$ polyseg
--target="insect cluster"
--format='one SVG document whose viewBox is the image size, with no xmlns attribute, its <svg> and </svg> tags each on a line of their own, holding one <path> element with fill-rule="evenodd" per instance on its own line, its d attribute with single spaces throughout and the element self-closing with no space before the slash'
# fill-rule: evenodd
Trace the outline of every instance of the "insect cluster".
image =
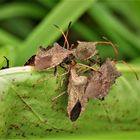
<svg viewBox="0 0 140 140">
<path fill-rule="evenodd" d="M 115 81 L 121 74 L 122 73 L 118 72 L 115 66 L 115 62 L 112 60 L 108 58 L 104 61 L 102 62 L 98 54 L 98 51 L 96 47 L 97 44 L 108 44 L 112 45 L 112 43 L 110 42 L 83 42 L 77 41 L 78 44 L 69 48 L 69 46 L 65 47 L 66 46 L 62 47 L 58 44 L 56 42 L 52 47 L 44 48 L 40 48 L 36 55 L 32 56 L 26 63 L 25 65 L 30 65 L 34 66 L 36 70 L 41 71 L 45 69 L 51 68 L 55 68 L 56 70 L 57 66 L 59 66 L 63 67 L 67 72 L 68 83 L 67 88 L 68 99 L 67 112 L 69 117 L 71 121 L 76 121 L 80 114 L 80 113 L 84 111 L 88 102 L 89 99 L 98 99 L 103 100 L 104 98 L 108 93 L 110 88 Z M 117 52 L 115 48 L 114 50 Z"/>
</svg>

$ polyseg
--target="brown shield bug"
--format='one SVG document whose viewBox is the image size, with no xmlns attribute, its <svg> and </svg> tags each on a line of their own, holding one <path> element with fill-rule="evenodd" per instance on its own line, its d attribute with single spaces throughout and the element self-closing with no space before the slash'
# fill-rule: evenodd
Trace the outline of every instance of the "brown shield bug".
<svg viewBox="0 0 140 140">
<path fill-rule="evenodd" d="M 73 53 L 73 51 L 69 50 L 69 44 L 67 39 L 68 33 L 69 28 L 70 28 L 71 23 L 70 21 L 66 35 L 64 33 L 59 27 L 60 26 L 55 25 L 55 27 L 57 27 L 62 34 L 65 40 L 64 45 L 62 48 L 58 43 L 53 43 L 55 44 L 51 47 L 45 48 L 40 48 L 40 49 L 37 53 L 37 54 L 32 56 L 25 64 L 26 65 L 30 65 L 34 66 L 36 70 L 40 71 L 48 68 L 52 68 L 57 66 L 63 62 L 63 61 L 67 60 L 68 56 L 70 59 L 74 57 L 71 57 Z"/>
<path fill-rule="evenodd" d="M 35 69 L 40 71 L 48 68 L 52 68 L 57 66 L 61 63 L 62 63 L 64 59 L 68 57 L 72 52 L 73 51 L 69 51 L 69 50 L 62 47 L 57 43 L 55 43 L 52 48 L 48 49 L 40 49 L 38 53 L 36 54 L 35 59 Z"/>
<path fill-rule="evenodd" d="M 94 56 L 98 54 L 98 52 L 96 48 L 96 45 L 99 44 L 108 44 L 112 46 L 117 56 L 118 54 L 118 52 L 116 48 L 112 42 L 108 41 L 104 41 L 90 42 L 84 42 L 78 41 L 78 44 L 75 50 L 75 54 L 76 58 L 80 59 L 81 60 L 87 60 Z"/>
<path fill-rule="evenodd" d="M 87 77 L 85 76 L 79 76 L 76 72 L 76 67 L 74 66 L 73 65 L 70 69 L 70 73 L 68 87 L 67 91 L 68 93 L 68 104 L 67 109 L 68 115 L 71 120 L 71 121 L 75 121 L 79 116 L 81 112 L 85 107 L 87 101 L 86 98 L 83 98 L 85 93 L 85 91 L 87 84 Z"/>
<path fill-rule="evenodd" d="M 101 73 L 94 71 L 93 70 L 91 77 L 90 75 L 88 83 L 85 93 L 85 97 L 89 98 L 98 99 L 102 99 L 106 96 L 109 91 L 110 88 L 115 81 L 120 75 L 121 77 L 121 73 L 116 70 L 118 69 L 116 69 L 114 61 L 112 61 L 109 59 L 107 59 L 101 66 L 99 69 L 99 70 Z"/>
</svg>

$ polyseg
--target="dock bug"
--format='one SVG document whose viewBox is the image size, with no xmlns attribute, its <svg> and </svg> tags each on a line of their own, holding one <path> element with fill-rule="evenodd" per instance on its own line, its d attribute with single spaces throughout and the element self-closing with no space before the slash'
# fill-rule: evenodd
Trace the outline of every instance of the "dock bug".
<svg viewBox="0 0 140 140">
<path fill-rule="evenodd" d="M 81 112 L 82 111 L 84 110 L 87 100 L 86 98 L 83 98 L 85 93 L 85 91 L 87 84 L 87 77 L 85 76 L 80 76 L 76 73 L 76 69 L 75 66 L 72 66 L 70 69 L 70 73 L 68 87 L 67 91 L 68 93 L 68 104 L 67 109 L 68 115 L 71 120 L 72 121 L 76 121 L 79 116 Z"/>
<path fill-rule="evenodd" d="M 49 49 L 40 49 L 36 55 L 35 58 L 35 69 L 39 71 L 49 68 L 52 68 L 57 66 L 61 63 L 62 63 L 64 59 L 66 59 L 71 53 L 72 55 L 72 51 L 69 50 L 62 47 L 57 43 L 54 43 L 53 47 Z"/>
<path fill-rule="evenodd" d="M 114 61 L 112 61 L 109 59 L 107 59 L 101 66 L 99 69 L 99 72 L 93 71 L 91 76 L 90 76 L 87 87 L 85 93 L 85 97 L 94 99 L 103 99 L 108 93 L 110 88 L 117 78 L 121 76 L 121 73 L 116 70 L 118 69 L 116 69 Z"/>
<path fill-rule="evenodd" d="M 78 41 L 77 40 L 78 44 L 75 50 L 75 54 L 76 58 L 80 59 L 81 60 L 87 60 L 94 56 L 96 56 L 98 54 L 98 50 L 96 49 L 96 45 L 99 44 L 106 44 L 111 45 L 115 52 L 116 56 L 118 55 L 118 52 L 116 48 L 112 42 L 108 41 L 104 41 L 90 42 Z"/>
</svg>

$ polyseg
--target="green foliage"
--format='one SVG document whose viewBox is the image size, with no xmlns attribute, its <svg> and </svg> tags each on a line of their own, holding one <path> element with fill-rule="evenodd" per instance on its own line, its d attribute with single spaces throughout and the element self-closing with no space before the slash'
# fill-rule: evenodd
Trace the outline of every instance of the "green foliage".
<svg viewBox="0 0 140 140">
<path fill-rule="evenodd" d="M 73 136 L 79 136 L 82 132 L 82 135 L 86 135 L 93 132 L 93 137 L 95 132 L 101 133 L 107 131 L 107 133 L 110 131 L 123 131 L 125 130 L 130 131 L 139 130 L 139 125 L 140 121 L 139 117 L 140 113 L 139 107 L 140 101 L 139 102 L 140 95 L 138 94 L 140 91 L 139 86 L 139 82 L 135 78 L 135 76 L 126 72 L 130 72 L 128 68 L 123 66 L 117 66 L 123 72 L 124 76 L 119 78 L 116 83 L 111 90 L 110 94 L 106 97 L 105 101 L 93 100 L 90 101 L 86 110 L 82 113 L 80 117 L 76 122 L 72 123 L 66 114 L 67 100 L 67 94 L 60 97 L 53 101 L 51 100 L 64 91 L 66 86 L 65 81 L 61 87 L 60 84 L 63 78 L 61 74 L 62 74 L 62 70 L 59 68 L 57 72 L 57 76 L 54 76 L 53 69 L 48 70 L 43 72 L 36 72 L 31 66 L 27 66 L 23 67 L 12 68 L 0 71 L 0 79 L 1 83 L 0 88 L 0 119 L 2 120 L 0 123 L 0 129 L 1 137 L 6 138 L 26 138 L 47 137 L 54 137 L 55 135 L 60 137 L 72 135 Z M 140 72 L 140 67 L 135 67 L 135 71 Z M 132 81 L 128 82 L 129 78 Z"/>
</svg>

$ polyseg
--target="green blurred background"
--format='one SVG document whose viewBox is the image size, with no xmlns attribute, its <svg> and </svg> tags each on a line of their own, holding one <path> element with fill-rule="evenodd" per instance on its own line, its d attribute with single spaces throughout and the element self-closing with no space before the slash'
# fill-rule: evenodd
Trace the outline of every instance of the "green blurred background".
<svg viewBox="0 0 140 140">
<path fill-rule="evenodd" d="M 65 31 L 66 31 L 69 22 L 72 21 L 72 24 L 68 39 L 70 43 L 76 43 L 77 40 L 94 41 L 99 41 L 104 40 L 103 36 L 104 37 L 116 44 L 119 52 L 118 60 L 124 59 L 128 62 L 133 61 L 139 62 L 140 46 L 140 1 L 138 0 L 62 0 L 10 0 L 12 1 L 4 0 L 0 0 L 0 66 L 4 65 L 5 61 L 3 56 L 6 56 L 10 61 L 10 66 L 23 65 L 28 58 L 36 52 L 39 46 L 47 47 L 50 44 L 57 42 L 63 45 L 63 38 L 58 30 L 54 26 L 55 23 L 57 25 Z M 98 48 L 102 57 L 113 57 L 114 53 L 111 47 L 107 47 L 102 45 L 102 46 Z"/>
</svg>

